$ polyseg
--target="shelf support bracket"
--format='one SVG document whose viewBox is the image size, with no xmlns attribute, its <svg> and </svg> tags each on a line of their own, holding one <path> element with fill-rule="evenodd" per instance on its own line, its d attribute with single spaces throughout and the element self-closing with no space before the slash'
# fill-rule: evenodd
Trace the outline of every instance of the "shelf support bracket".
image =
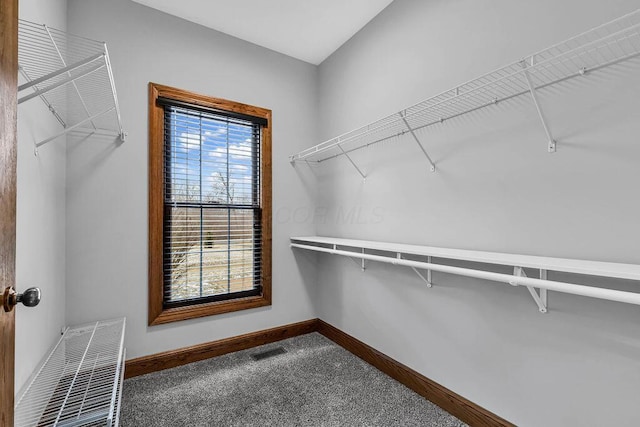
<svg viewBox="0 0 640 427">
<path fill-rule="evenodd" d="M 361 176 L 362 176 L 363 180 L 366 180 L 366 176 L 361 170 L 355 163 L 348 154 L 342 147 L 343 146 L 338 145 L 338 147 Z"/>
<path fill-rule="evenodd" d="M 115 110 L 115 107 L 112 107 L 99 113 L 93 115 L 83 120 L 72 126 L 67 127 L 61 132 L 44 140 L 41 141 L 36 144 L 36 150 L 43 145 L 66 134 L 71 131 L 82 127 L 84 124 L 112 111 Z"/>
<path fill-rule="evenodd" d="M 419 139 L 415 133 L 414 129 L 411 127 L 406 119 L 406 112 L 400 112 L 399 114 L 402 120 L 413 138 L 427 159 L 430 165 L 430 171 L 435 173 L 436 168 L 434 163 L 429 155 L 421 143 Z"/>
<path fill-rule="evenodd" d="M 351 259 L 360 269 L 360 263 L 354 258 L 349 257 L 350 261 Z"/>
<path fill-rule="evenodd" d="M 549 307 L 548 306 L 548 290 L 546 289 L 541 289 L 543 288 L 539 289 L 540 293 L 540 298 L 545 308 Z M 547 280 L 547 270 L 541 269 L 539 271 L 539 278 L 542 280 Z"/>
<path fill-rule="evenodd" d="M 350 258 L 362 271 L 363 273 L 365 270 L 365 259 L 363 258 L 361 258 L 360 263 L 357 259 L 353 258 L 350 257 Z M 365 250 L 363 247 L 360 252 L 364 255 L 365 254 Z"/>
<path fill-rule="evenodd" d="M 538 293 L 534 287 L 530 286 L 526 286 L 527 289 L 537 305 L 540 313 L 547 313 L 547 289 L 540 289 Z M 527 277 L 526 273 L 522 267 L 514 267 L 514 276 L 523 277 Z M 540 270 L 540 278 L 546 281 L 546 270 Z M 512 284 L 518 286 L 517 282 Z"/>
<path fill-rule="evenodd" d="M 556 141 L 552 135 L 545 116 L 540 104 L 536 91 L 536 89 L 533 83 L 530 75 L 527 69 L 529 65 L 526 60 L 522 60 L 522 66 L 524 70 L 523 74 L 525 78 L 539 117 L 547 137 L 548 141 L 548 151 L 551 153 L 556 152 Z M 534 57 L 532 56 L 530 60 L 532 67 L 534 64 Z"/>
<path fill-rule="evenodd" d="M 427 277 L 424 276 L 418 269 L 414 267 L 410 267 L 421 280 L 426 284 L 427 288 L 432 288 L 432 274 L 431 270 L 427 270 Z M 401 253 L 397 253 L 397 259 L 402 259 Z M 431 263 L 431 255 L 426 258 L 428 259 L 428 263 Z"/>
<path fill-rule="evenodd" d="M 115 111 L 118 124 L 119 131 L 119 135 L 121 142 L 125 142 L 127 134 L 124 130 L 122 124 L 120 109 L 115 86 L 115 81 L 113 75 L 111 64 L 107 47 L 106 43 L 104 43 L 104 59 L 106 66 L 111 88 L 112 95 L 115 107 Z"/>
<path fill-rule="evenodd" d="M 417 274 L 422 281 L 426 283 L 427 288 L 432 288 L 432 283 L 430 278 L 431 272 L 432 271 L 428 270 L 428 276 L 425 278 L 423 274 L 414 267 L 411 267 L 413 271 Z"/>
</svg>

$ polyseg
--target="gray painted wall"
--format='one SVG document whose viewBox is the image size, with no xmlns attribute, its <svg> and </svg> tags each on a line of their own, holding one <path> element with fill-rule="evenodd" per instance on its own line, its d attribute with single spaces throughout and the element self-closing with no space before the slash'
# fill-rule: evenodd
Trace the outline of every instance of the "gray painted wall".
<svg viewBox="0 0 640 427">
<path fill-rule="evenodd" d="M 314 232 L 312 224 L 290 219 L 290 214 L 299 206 L 313 206 L 314 194 L 306 188 L 309 178 L 300 180 L 288 163 L 287 155 L 311 144 L 316 133 L 316 67 L 162 13 L 127 0 L 103 1 L 71 0 L 68 5 L 69 32 L 108 42 L 124 125 L 129 134 L 126 142 L 119 146 L 110 138 L 93 138 L 83 141 L 69 140 L 67 156 L 67 323 L 72 324 L 119 316 L 127 316 L 126 346 L 128 359 L 304 320 L 314 317 L 315 265 L 309 261 L 297 262 L 288 247 L 288 237 L 293 234 Z M 149 81 L 272 109 L 273 113 L 273 306 L 147 328 L 147 85 Z"/>
<path fill-rule="evenodd" d="M 317 232 L 322 235 L 449 247 L 640 264 L 640 200 L 637 196 L 640 122 L 638 112 L 640 106 L 639 61 L 548 89 L 540 95 L 559 145 L 556 154 L 547 154 L 545 136 L 529 97 L 518 99 L 418 132 L 439 170 L 433 175 L 414 141 L 404 137 L 358 152 L 353 159 L 369 173 L 365 184 L 345 158 L 329 161 L 314 169 L 319 185 Z M 563 426 L 638 425 L 637 390 L 640 385 L 640 337 L 637 306 L 550 293 L 550 312 L 542 316 L 525 289 L 434 273 L 435 288 L 428 289 L 410 269 L 370 263 L 364 274 L 349 259 L 318 255 L 318 312 L 320 317 L 460 394 L 521 426 Z M 320 141 L 380 118 L 639 7 L 638 0 L 594 1 L 418 0 L 397 0 L 319 67 Z M 554 274 L 549 277 L 637 291 L 637 283 Z M 313 255 L 298 253 L 299 259 L 314 259 Z"/>
<path fill-rule="evenodd" d="M 20 105 L 18 109 L 18 145 L 16 287 L 20 292 L 31 286 L 39 286 L 42 292 L 42 300 L 39 306 L 31 309 L 20 306 L 16 309 L 16 358 L 15 377 L 17 393 L 48 350 L 56 341 L 65 322 L 65 139 L 61 138 L 40 148 L 38 157 L 34 156 L 34 144 L 62 130 L 59 124 L 41 101 L 37 98 Z M 46 23 L 52 27 L 65 30 L 67 0 L 20 0 L 20 18 L 39 23 Z"/>
</svg>

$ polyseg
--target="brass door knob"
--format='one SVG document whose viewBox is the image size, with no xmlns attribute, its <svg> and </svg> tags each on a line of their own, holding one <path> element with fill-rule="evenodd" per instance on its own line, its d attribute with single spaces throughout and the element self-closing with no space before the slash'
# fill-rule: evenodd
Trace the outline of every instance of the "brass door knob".
<svg viewBox="0 0 640 427">
<path fill-rule="evenodd" d="M 13 287 L 6 287 L 2 295 L 0 295 L 0 302 L 3 307 L 5 312 L 10 312 L 14 306 L 20 303 L 27 307 L 33 307 L 38 305 L 41 299 L 41 292 L 39 288 L 35 287 L 29 288 L 22 293 L 18 294 Z"/>
</svg>

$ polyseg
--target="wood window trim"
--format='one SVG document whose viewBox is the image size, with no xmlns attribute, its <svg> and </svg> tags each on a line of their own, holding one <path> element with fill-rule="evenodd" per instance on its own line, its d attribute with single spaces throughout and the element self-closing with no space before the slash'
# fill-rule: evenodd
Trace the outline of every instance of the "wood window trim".
<svg viewBox="0 0 640 427">
<path fill-rule="evenodd" d="M 149 266 L 148 295 L 149 299 L 148 316 L 149 326 L 237 311 L 272 305 L 271 261 L 272 233 L 272 161 L 271 157 L 272 121 L 272 114 L 271 110 L 222 99 L 210 97 L 154 83 L 149 83 L 149 214 Z M 163 135 L 164 109 L 156 101 L 161 97 L 219 110 L 244 114 L 266 119 L 268 124 L 262 127 L 261 142 L 261 161 L 262 251 L 262 290 L 261 295 L 173 308 L 164 308 L 163 303 L 164 279 L 163 263 L 164 189 L 163 183 L 164 141 Z"/>
</svg>

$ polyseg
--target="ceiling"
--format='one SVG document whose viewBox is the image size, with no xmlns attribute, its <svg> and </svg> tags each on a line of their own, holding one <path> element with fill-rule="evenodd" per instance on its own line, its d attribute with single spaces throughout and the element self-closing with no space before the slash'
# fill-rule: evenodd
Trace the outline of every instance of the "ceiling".
<svg viewBox="0 0 640 427">
<path fill-rule="evenodd" d="M 132 0 L 139 3 L 284 54 L 317 65 L 329 56 L 394 0 L 385 0 L 224 0 Z"/>
</svg>

